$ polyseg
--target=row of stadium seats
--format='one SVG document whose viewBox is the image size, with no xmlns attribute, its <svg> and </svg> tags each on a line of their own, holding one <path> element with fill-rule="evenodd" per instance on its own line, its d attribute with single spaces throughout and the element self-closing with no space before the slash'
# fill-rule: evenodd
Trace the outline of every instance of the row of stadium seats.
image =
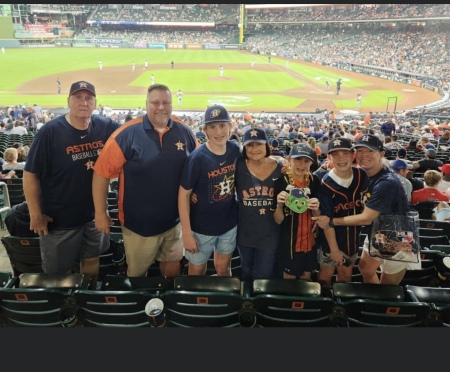
<svg viewBox="0 0 450 372">
<path fill-rule="evenodd" d="M 386 285 L 358 283 L 334 283 L 331 291 L 324 291 L 319 283 L 303 280 L 257 279 L 247 289 L 238 278 L 210 276 L 180 276 L 171 281 L 163 277 L 130 278 L 123 276 L 107 276 L 100 290 L 88 290 L 89 278 L 79 274 L 56 275 L 48 274 L 23 274 L 19 277 L 3 278 L 4 287 L 0 288 L 0 319 L 4 326 L 61 327 L 280 327 L 433 327 L 450 326 L 450 288 Z"/>
</svg>

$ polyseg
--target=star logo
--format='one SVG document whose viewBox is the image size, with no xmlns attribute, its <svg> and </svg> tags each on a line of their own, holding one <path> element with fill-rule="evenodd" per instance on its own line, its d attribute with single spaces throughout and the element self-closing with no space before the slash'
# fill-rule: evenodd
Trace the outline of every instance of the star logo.
<svg viewBox="0 0 450 372">
<path fill-rule="evenodd" d="M 175 146 L 176 146 L 178 151 L 183 151 L 184 149 L 185 144 L 180 141 L 179 140 L 176 144 L 175 142 Z"/>
<path fill-rule="evenodd" d="M 263 208 L 259 209 L 260 216 L 261 215 L 265 215 L 266 211 L 266 209 L 264 208 Z"/>
<path fill-rule="evenodd" d="M 87 168 L 88 169 L 86 170 L 93 169 L 93 167 L 95 163 L 93 161 L 89 161 L 86 163 L 85 164 Z"/>
<path fill-rule="evenodd" d="M 341 144 L 341 140 L 339 139 L 337 139 L 333 141 L 333 145 L 334 147 L 336 146 L 340 146 Z"/>
<path fill-rule="evenodd" d="M 256 130 L 252 130 L 250 133 L 251 137 L 257 137 L 258 136 L 258 132 Z"/>
</svg>

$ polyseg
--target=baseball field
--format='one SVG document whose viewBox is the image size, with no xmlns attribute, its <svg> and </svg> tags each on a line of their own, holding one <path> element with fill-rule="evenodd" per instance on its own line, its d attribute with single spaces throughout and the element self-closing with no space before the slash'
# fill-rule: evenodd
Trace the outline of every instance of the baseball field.
<svg viewBox="0 0 450 372">
<path fill-rule="evenodd" d="M 357 93 L 363 95 L 359 112 L 380 112 L 393 111 L 395 100 L 397 111 L 409 110 L 418 105 L 424 105 L 437 101 L 441 98 L 439 94 L 417 87 L 310 63 L 291 60 L 288 65 L 285 59 L 272 56 L 270 64 L 266 56 L 256 55 L 243 51 L 228 51 L 86 48 L 26 48 L 22 49 L 7 49 L 5 54 L 0 56 L 2 76 L 0 88 L 0 106 L 37 104 L 45 108 L 65 108 L 70 85 L 75 81 L 86 80 L 95 85 L 97 93 L 97 105 L 108 105 L 116 109 L 145 107 L 145 94 L 153 73 L 156 83 L 167 84 L 173 93 L 173 108 L 180 110 L 203 111 L 209 104 L 220 103 L 232 111 L 267 112 L 313 112 L 324 109 L 342 112 L 355 110 Z M 182 105 L 178 107 L 175 94 L 179 89 L 184 93 Z M 336 80 L 342 79 L 341 93 L 336 95 Z M 57 78 L 62 82 L 61 94 L 57 94 Z M 218 76 L 221 64 L 224 68 L 224 77 Z M 148 60 L 148 69 L 144 69 L 144 60 Z M 329 91 L 326 87 L 326 81 L 330 82 Z M 133 61 L 137 67 L 132 71 Z M 99 59 L 103 66 L 100 71 Z M 174 69 L 170 67 L 174 60 Z M 253 59 L 254 67 L 250 67 Z"/>
</svg>

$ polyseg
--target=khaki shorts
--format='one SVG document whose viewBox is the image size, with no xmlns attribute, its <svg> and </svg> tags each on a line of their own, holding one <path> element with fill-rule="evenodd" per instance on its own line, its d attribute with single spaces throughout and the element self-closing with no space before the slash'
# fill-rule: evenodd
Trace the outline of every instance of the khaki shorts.
<svg viewBox="0 0 450 372">
<path fill-rule="evenodd" d="M 147 237 L 142 236 L 122 226 L 122 230 L 127 266 L 128 264 L 127 275 L 132 277 L 139 276 L 145 276 L 149 268 L 155 261 L 168 262 L 180 261 L 183 256 L 183 242 L 181 232 L 181 225 L 177 224 L 176 226 L 169 230 L 158 235 Z"/>
</svg>

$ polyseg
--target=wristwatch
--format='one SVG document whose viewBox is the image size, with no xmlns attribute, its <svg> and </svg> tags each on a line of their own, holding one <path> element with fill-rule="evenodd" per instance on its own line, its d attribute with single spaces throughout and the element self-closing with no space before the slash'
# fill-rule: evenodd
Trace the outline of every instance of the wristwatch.
<svg viewBox="0 0 450 372">
<path fill-rule="evenodd" d="M 333 222 L 333 217 L 330 217 L 329 222 L 329 227 L 335 227 L 334 223 Z"/>
</svg>

